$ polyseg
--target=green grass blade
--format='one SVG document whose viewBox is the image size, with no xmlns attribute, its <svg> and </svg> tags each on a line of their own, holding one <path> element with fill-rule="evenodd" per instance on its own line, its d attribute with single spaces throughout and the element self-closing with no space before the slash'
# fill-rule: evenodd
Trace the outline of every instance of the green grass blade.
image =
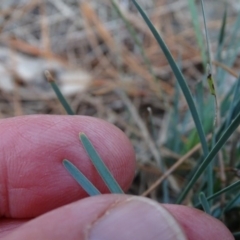
<svg viewBox="0 0 240 240">
<path fill-rule="evenodd" d="M 240 185 L 240 181 L 238 181 L 234 183 L 225 188 L 224 188 L 221 190 L 217 192 L 211 196 L 207 197 L 208 200 L 211 200 L 219 196 L 224 193 L 229 192 L 234 190 L 239 189 Z"/>
<path fill-rule="evenodd" d="M 61 92 L 53 77 L 51 75 L 49 71 L 47 71 L 46 70 L 45 75 L 48 81 L 51 85 L 51 86 L 55 93 L 58 99 L 64 108 L 68 115 L 75 115 L 75 114 L 71 108 L 67 101 Z"/>
<path fill-rule="evenodd" d="M 204 99 L 203 101 L 204 91 L 203 82 L 202 80 L 197 84 L 196 89 L 196 100 L 198 111 L 200 118 L 201 122 L 204 123 Z"/>
<path fill-rule="evenodd" d="M 212 200 L 217 197 L 224 193 L 228 193 L 227 192 L 229 193 L 234 190 L 239 189 L 240 185 L 240 181 L 238 181 L 234 183 L 225 188 L 224 188 L 219 191 L 208 197 L 207 198 L 208 201 Z M 199 203 L 195 205 L 195 207 L 199 207 L 200 205 L 200 203 Z"/>
<path fill-rule="evenodd" d="M 186 187 L 182 192 L 180 195 L 180 196 L 177 201 L 178 204 L 182 202 L 190 190 L 205 170 L 209 164 L 213 159 L 216 155 L 220 149 L 221 149 L 228 139 L 237 128 L 239 126 L 240 120 L 240 112 L 224 133 L 222 137 L 221 137 L 208 155 L 199 167 L 195 174 Z"/>
<path fill-rule="evenodd" d="M 84 133 L 80 133 L 79 136 L 82 143 L 92 162 L 99 174 L 111 192 L 112 193 L 123 193 L 123 191 L 106 166 L 103 161 L 98 154 L 90 141 Z"/>
<path fill-rule="evenodd" d="M 233 114 L 234 106 L 234 105 L 237 101 L 239 97 L 240 81 L 240 74 L 237 80 L 237 84 L 234 91 L 233 99 L 230 106 L 229 113 L 227 119 L 226 127 L 229 126 L 230 122 L 231 124 Z"/>
<path fill-rule="evenodd" d="M 207 182 L 207 191 L 206 191 L 208 196 L 211 196 L 213 193 L 214 184 L 213 177 L 214 177 L 213 174 L 213 164 L 216 158 L 215 156 L 212 161 L 209 164 L 207 168 L 206 174 L 208 175 L 206 176 Z M 215 130 L 213 133 L 211 147 L 215 146 L 216 142 L 216 135 Z M 212 201 L 209 201 L 209 205 L 211 206 L 212 205 Z"/>
<path fill-rule="evenodd" d="M 189 10 L 190 10 L 193 26 L 197 41 L 199 48 L 200 48 L 201 56 L 203 63 L 204 68 L 206 68 L 207 62 L 207 60 L 205 52 L 204 44 L 202 36 L 202 32 L 201 27 L 199 21 L 198 15 L 198 11 L 195 2 L 195 0 L 188 0 Z"/>
<path fill-rule="evenodd" d="M 230 89 L 225 95 L 221 102 L 221 110 L 220 108 L 221 112 L 220 113 L 222 117 L 226 116 L 226 114 L 229 110 L 232 100 L 229 98 L 233 97 L 231 96 L 234 95 L 235 89 L 237 85 L 237 80 L 231 87 Z"/>
<path fill-rule="evenodd" d="M 207 143 L 203 129 L 199 116 L 194 103 L 193 98 L 182 74 L 172 56 L 168 48 L 158 32 L 157 31 L 145 13 L 135 0 L 133 0 L 133 2 L 136 7 L 146 23 L 154 36 L 166 57 L 168 61 L 168 62 L 172 69 L 175 76 L 178 81 L 181 88 L 185 97 L 191 112 L 194 121 L 196 126 L 203 150 L 205 156 L 207 156 L 208 152 L 208 148 Z"/>
<path fill-rule="evenodd" d="M 234 205 L 240 198 L 240 191 L 234 198 L 227 203 L 223 211 L 224 212 L 225 212 L 231 209 Z"/>
<path fill-rule="evenodd" d="M 207 180 L 207 193 L 208 195 L 212 195 L 213 191 L 213 162 L 210 162 L 207 168 L 207 172 L 206 170 L 207 176 L 206 175 Z M 211 202 L 208 204 L 211 205 Z"/>
<path fill-rule="evenodd" d="M 72 176 L 80 185 L 90 196 L 98 195 L 101 194 L 97 188 L 90 182 L 82 172 L 78 170 L 76 166 L 66 159 L 64 159 L 62 163 L 66 169 Z"/>
<path fill-rule="evenodd" d="M 224 13 L 222 20 L 221 28 L 219 34 L 218 40 L 218 44 L 216 52 L 216 57 L 217 61 L 221 62 L 222 60 L 222 53 L 223 45 L 225 38 L 226 21 L 227 19 L 227 2 L 225 2 L 225 6 Z"/>
<path fill-rule="evenodd" d="M 224 15 L 222 21 L 221 27 L 219 35 L 218 44 L 220 46 L 223 44 L 225 35 L 226 22 L 227 16 L 227 4 L 225 1 L 225 6 Z"/>
<path fill-rule="evenodd" d="M 217 142 L 219 140 L 227 126 L 227 118 L 222 124 L 220 128 L 217 133 L 216 138 Z M 234 107 L 232 115 L 232 119 L 234 119 L 240 111 L 240 98 L 234 105 Z"/>
<path fill-rule="evenodd" d="M 211 215 L 210 207 L 207 199 L 204 193 L 202 191 L 199 195 L 199 200 L 204 210 L 207 214 Z"/>
</svg>

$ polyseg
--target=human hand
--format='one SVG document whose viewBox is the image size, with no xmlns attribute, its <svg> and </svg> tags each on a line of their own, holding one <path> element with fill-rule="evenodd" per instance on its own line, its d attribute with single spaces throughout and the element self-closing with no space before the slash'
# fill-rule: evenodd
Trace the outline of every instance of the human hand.
<svg viewBox="0 0 240 240">
<path fill-rule="evenodd" d="M 0 120 L 0 212 L 1 216 L 0 225 L 0 239 L 9 240 L 26 240 L 30 239 L 39 240 L 56 239 L 60 240 L 87 239 L 139 239 L 175 239 L 222 239 L 227 240 L 233 239 L 232 235 L 221 222 L 198 210 L 180 205 L 161 205 L 149 199 L 145 198 L 127 195 L 107 194 L 89 198 L 84 191 L 62 166 L 62 160 L 66 158 L 79 168 L 102 193 L 108 193 L 107 189 L 89 160 L 78 138 L 78 132 L 84 132 L 89 138 L 121 187 L 125 190 L 129 187 L 134 176 L 135 162 L 134 152 L 129 141 L 122 132 L 112 125 L 101 120 L 88 117 L 72 116 L 47 116 L 38 115 Z"/>
</svg>

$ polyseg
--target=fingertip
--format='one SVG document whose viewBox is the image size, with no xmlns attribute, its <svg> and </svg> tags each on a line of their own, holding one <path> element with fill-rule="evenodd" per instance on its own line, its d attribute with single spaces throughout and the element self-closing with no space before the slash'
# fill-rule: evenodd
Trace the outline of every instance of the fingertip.
<svg viewBox="0 0 240 240">
<path fill-rule="evenodd" d="M 163 206 L 152 200 L 147 198 L 134 196 L 124 196 L 122 201 L 116 203 L 109 207 L 105 213 L 101 215 L 98 219 L 93 222 L 87 232 L 87 239 L 99 239 L 109 240 L 116 239 L 114 240 L 131 239 L 145 240 L 149 239 L 182 240 L 187 240 L 186 236 L 181 227 L 176 220 Z M 113 199 L 116 196 L 112 196 Z"/>
</svg>

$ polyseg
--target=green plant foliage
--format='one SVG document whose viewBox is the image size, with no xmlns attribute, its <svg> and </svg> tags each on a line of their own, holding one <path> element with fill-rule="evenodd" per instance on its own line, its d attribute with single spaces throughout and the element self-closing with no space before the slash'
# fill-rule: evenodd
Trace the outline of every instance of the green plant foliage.
<svg viewBox="0 0 240 240">
<path fill-rule="evenodd" d="M 202 192 L 199 194 L 199 200 L 205 212 L 209 214 L 210 216 L 211 213 L 209 204 L 207 199 L 206 198 L 205 194 Z"/>
<path fill-rule="evenodd" d="M 204 160 L 197 170 L 197 171 L 187 186 L 181 194 L 178 200 L 177 199 L 177 203 L 181 203 L 184 199 L 190 190 L 196 182 L 201 175 L 205 170 L 209 164 L 213 159 L 216 155 L 220 149 L 221 149 L 228 139 L 240 124 L 240 112 L 237 117 L 235 119 L 227 129 L 224 133 L 222 137 L 221 137 L 208 155 Z"/>
<path fill-rule="evenodd" d="M 103 161 L 98 154 L 90 141 L 84 133 L 80 133 L 79 136 L 81 141 L 83 145 L 93 164 L 103 180 L 109 189 L 112 193 L 124 193 L 123 191 L 106 166 Z"/>
<path fill-rule="evenodd" d="M 225 188 L 224 188 L 210 196 L 209 196 L 205 198 L 209 201 L 212 200 L 216 198 L 222 194 L 226 193 L 230 193 L 235 190 L 239 189 L 240 185 L 240 181 L 238 181 L 234 183 Z M 195 207 L 199 207 L 200 203 L 199 203 L 195 205 Z"/>
<path fill-rule="evenodd" d="M 46 71 L 45 74 L 46 77 L 51 85 L 51 86 L 55 93 L 58 99 L 64 108 L 68 115 L 74 115 L 74 112 L 63 95 L 59 88 L 54 79 L 51 75 L 50 72 Z"/>
<path fill-rule="evenodd" d="M 86 192 L 91 196 L 97 195 L 101 194 L 98 190 L 85 176 L 81 171 L 76 168 L 76 166 L 66 159 L 63 160 L 63 165 L 72 176 Z"/>
</svg>

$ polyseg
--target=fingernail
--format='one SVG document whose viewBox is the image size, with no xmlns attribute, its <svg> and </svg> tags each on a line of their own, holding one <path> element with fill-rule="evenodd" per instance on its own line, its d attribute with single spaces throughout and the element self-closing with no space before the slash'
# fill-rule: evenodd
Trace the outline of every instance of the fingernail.
<svg viewBox="0 0 240 240">
<path fill-rule="evenodd" d="M 123 202 L 117 204 L 109 209 L 94 222 L 88 230 L 88 239 L 93 240 L 102 240 L 100 239 L 109 240 L 123 240 L 128 239 L 130 240 L 135 239 L 142 240 L 161 239 L 168 240 L 172 239 L 177 240 L 183 240 L 187 239 L 181 228 L 172 215 L 163 207 L 159 204 L 149 199 L 140 197 L 132 197 L 127 200 Z"/>
</svg>

